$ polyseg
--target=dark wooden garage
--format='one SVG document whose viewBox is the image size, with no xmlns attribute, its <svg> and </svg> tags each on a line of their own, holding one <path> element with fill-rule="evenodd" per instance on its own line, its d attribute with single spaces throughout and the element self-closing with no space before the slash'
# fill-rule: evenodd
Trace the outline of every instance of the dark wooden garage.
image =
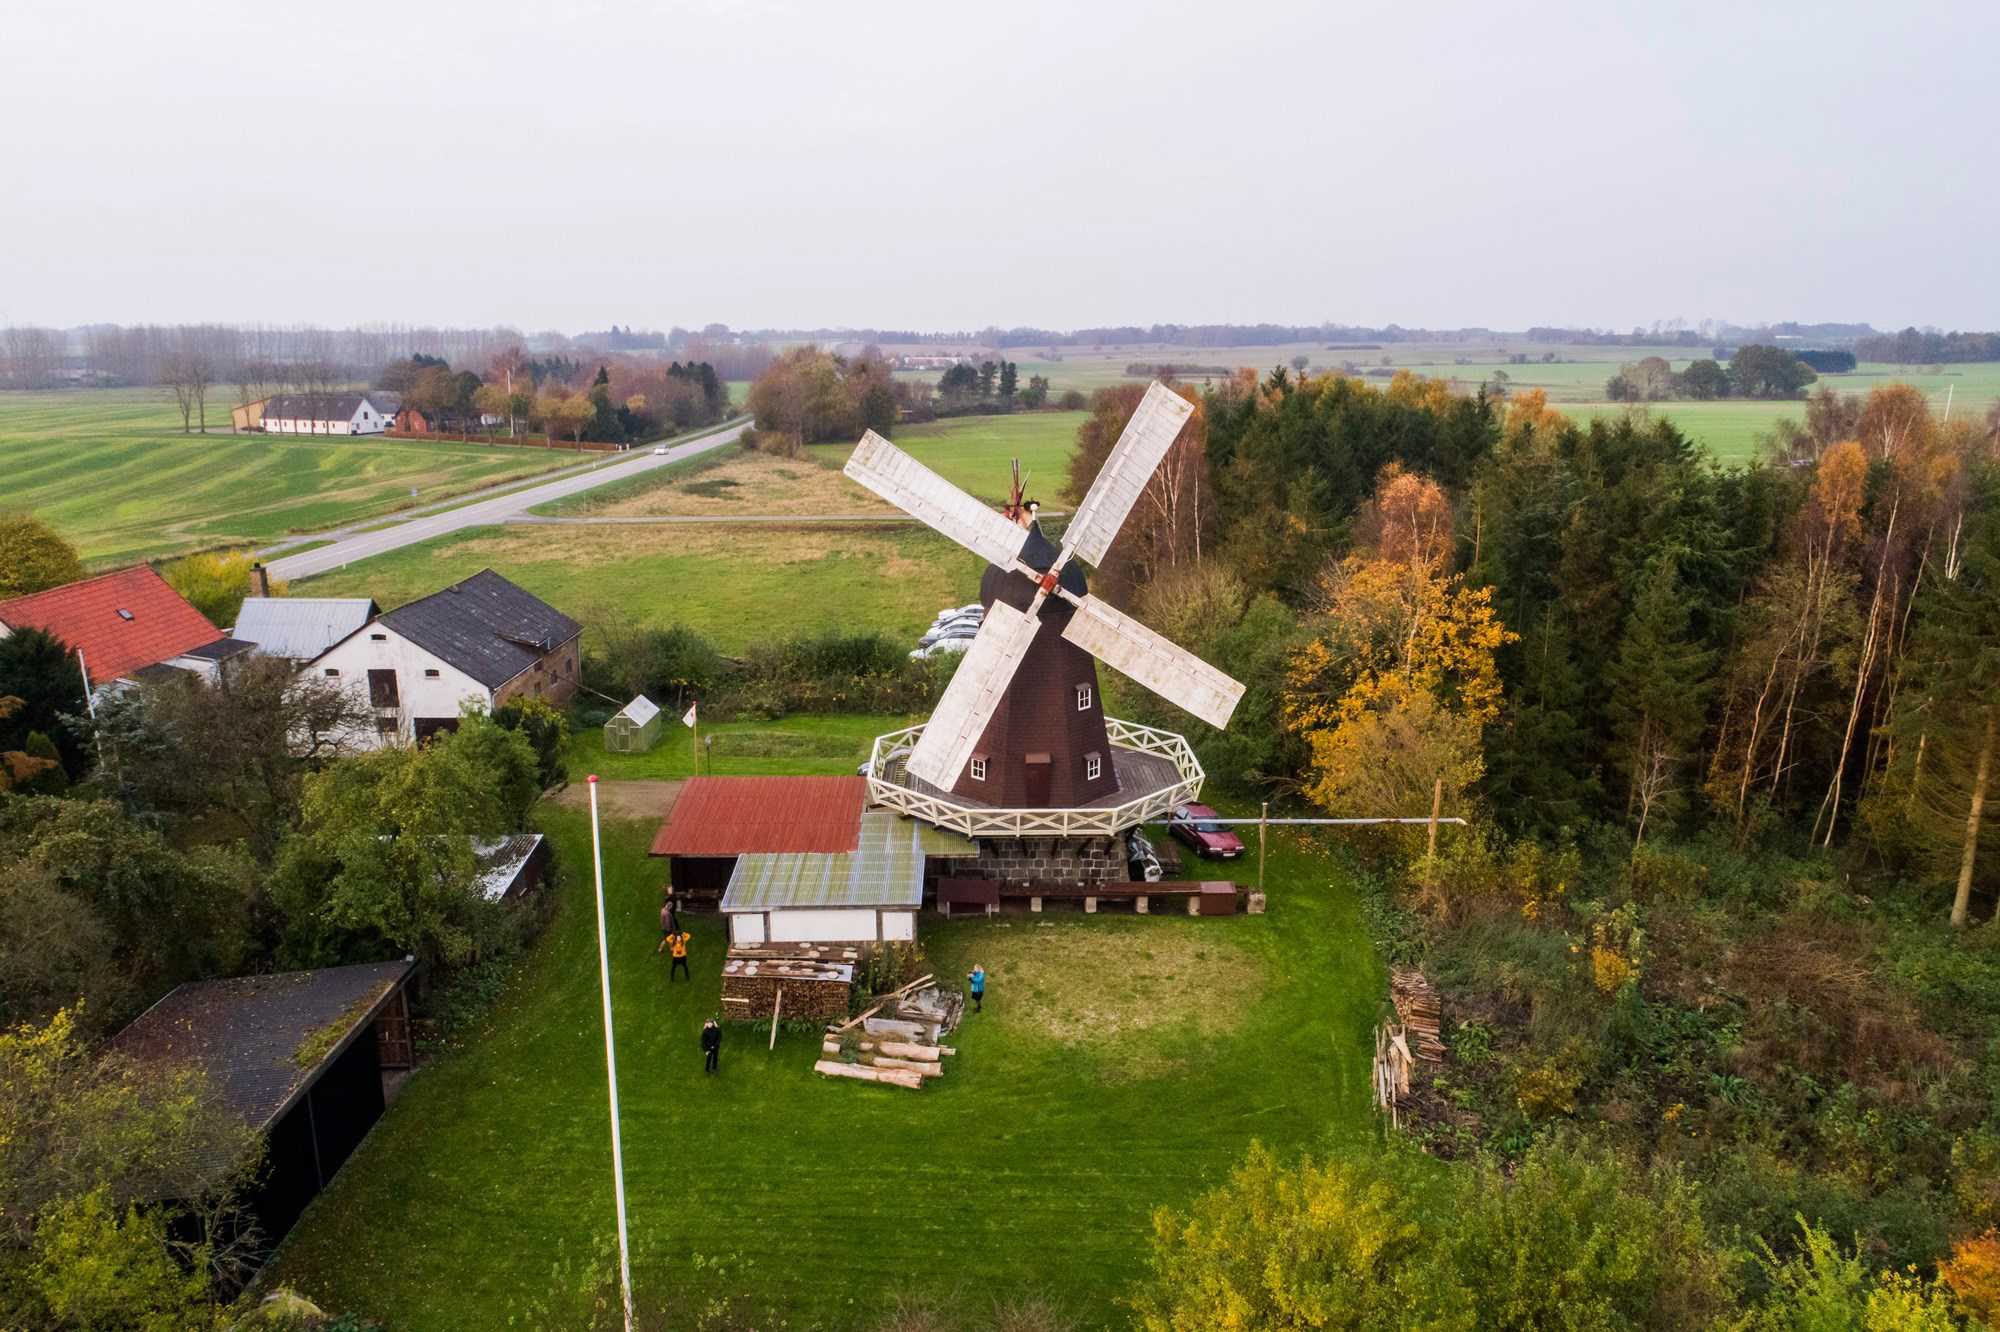
<svg viewBox="0 0 2000 1332">
<path fill-rule="evenodd" d="M 199 1064 L 226 1105 L 266 1138 L 267 1162 L 249 1203 L 268 1244 L 274 1247 L 362 1141 L 385 1109 L 384 1076 L 412 1066 L 406 985 L 417 967 L 407 960 L 194 983 L 176 988 L 114 1038 L 114 1047 L 138 1059 Z"/>
</svg>

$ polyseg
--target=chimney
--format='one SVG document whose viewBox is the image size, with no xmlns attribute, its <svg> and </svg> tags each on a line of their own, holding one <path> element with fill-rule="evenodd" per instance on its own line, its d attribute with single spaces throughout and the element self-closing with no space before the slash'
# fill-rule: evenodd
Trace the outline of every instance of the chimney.
<svg viewBox="0 0 2000 1332">
<path fill-rule="evenodd" d="M 267 570 L 260 562 L 253 562 L 249 574 L 249 595 L 262 598 L 270 596 L 270 582 Z"/>
</svg>

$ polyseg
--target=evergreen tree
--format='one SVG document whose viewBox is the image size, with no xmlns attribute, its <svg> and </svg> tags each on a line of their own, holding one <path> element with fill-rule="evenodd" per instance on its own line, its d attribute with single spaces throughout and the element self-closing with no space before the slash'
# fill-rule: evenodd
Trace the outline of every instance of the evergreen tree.
<svg viewBox="0 0 2000 1332">
<path fill-rule="evenodd" d="M 1489 743 L 1487 788 L 1502 818 L 1517 831 L 1548 835 L 1578 824 L 1590 815 L 1601 795 L 1583 677 L 1576 663 L 1570 635 L 1550 607 L 1526 629 L 1515 655 L 1520 679 L 1509 692 L 1503 725 Z"/>
<path fill-rule="evenodd" d="M 1663 555 L 1650 564 L 1638 589 L 1607 678 L 1610 689 L 1607 711 L 1613 728 L 1612 762 L 1626 781 L 1626 815 L 1637 820 L 1641 837 L 1649 819 L 1679 810 L 1682 768 L 1698 749 L 1704 729 L 1714 655 L 1690 634 L 1690 613 L 1675 559 Z"/>
<path fill-rule="evenodd" d="M 1011 407 L 1017 391 L 1018 380 L 1016 364 L 1010 361 L 1003 361 L 1000 365 L 998 377 L 998 389 L 1000 398 Z"/>
</svg>

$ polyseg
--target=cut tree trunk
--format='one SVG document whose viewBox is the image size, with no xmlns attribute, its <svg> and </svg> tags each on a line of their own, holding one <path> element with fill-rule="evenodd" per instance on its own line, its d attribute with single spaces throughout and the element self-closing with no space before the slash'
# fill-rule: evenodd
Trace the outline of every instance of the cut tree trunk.
<svg viewBox="0 0 2000 1332">
<path fill-rule="evenodd" d="M 1996 709 L 1990 705 L 1985 709 L 1985 726 L 1972 789 L 1960 865 L 1951 917 L 1952 927 L 1962 927 L 1967 923 L 1971 889 L 1984 806 L 1989 783 L 1996 737 Z M 1996 912 L 1996 919 L 2000 919 L 2000 912 Z"/>
</svg>

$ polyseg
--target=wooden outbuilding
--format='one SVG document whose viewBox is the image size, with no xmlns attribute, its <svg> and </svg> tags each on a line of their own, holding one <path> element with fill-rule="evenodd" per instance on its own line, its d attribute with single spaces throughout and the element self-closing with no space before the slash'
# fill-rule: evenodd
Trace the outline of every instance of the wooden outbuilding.
<svg viewBox="0 0 2000 1332">
<path fill-rule="evenodd" d="M 221 1102 L 263 1137 L 266 1147 L 265 1167 L 249 1202 L 268 1244 L 275 1246 L 358 1146 L 386 1107 L 384 1073 L 410 1068 L 413 1058 L 406 988 L 417 964 L 406 960 L 184 984 L 172 991 L 113 1038 L 112 1047 L 136 1059 L 201 1067 Z"/>
</svg>

